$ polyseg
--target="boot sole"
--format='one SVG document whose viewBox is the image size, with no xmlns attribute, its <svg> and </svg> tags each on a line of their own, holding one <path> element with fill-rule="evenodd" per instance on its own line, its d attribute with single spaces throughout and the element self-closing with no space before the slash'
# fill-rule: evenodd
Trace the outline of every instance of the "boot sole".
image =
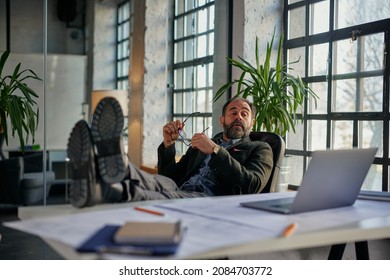
<svg viewBox="0 0 390 280">
<path fill-rule="evenodd" d="M 127 157 L 124 152 L 122 134 L 124 123 L 124 117 L 120 105 L 115 98 L 108 97 L 101 100 L 97 106 L 93 115 L 91 127 L 91 135 L 96 148 L 97 160 L 98 169 L 102 180 L 108 184 L 113 184 L 121 181 L 125 178 L 127 163 Z"/>
<path fill-rule="evenodd" d="M 78 121 L 74 127 L 70 135 L 68 143 L 67 150 L 70 165 L 70 169 L 72 180 L 69 197 L 72 205 L 78 208 L 94 205 L 99 198 L 99 189 L 96 185 L 96 175 L 93 148 L 91 136 L 88 124 L 84 121 Z"/>
</svg>

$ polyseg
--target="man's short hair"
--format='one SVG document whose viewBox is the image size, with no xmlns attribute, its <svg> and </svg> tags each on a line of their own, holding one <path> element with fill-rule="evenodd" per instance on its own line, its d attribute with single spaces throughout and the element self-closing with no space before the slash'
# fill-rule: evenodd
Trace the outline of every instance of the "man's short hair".
<svg viewBox="0 0 390 280">
<path fill-rule="evenodd" d="M 224 116 L 226 112 L 226 109 L 229 104 L 234 101 L 242 101 L 248 104 L 251 110 L 252 116 L 254 118 L 256 114 L 256 109 L 252 102 L 244 98 L 240 97 L 234 97 L 228 101 L 223 105 L 222 114 Z"/>
</svg>

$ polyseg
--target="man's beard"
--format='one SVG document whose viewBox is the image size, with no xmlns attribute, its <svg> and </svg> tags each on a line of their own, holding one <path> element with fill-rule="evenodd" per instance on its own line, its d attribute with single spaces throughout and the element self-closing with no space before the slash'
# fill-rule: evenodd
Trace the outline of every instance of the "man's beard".
<svg viewBox="0 0 390 280">
<path fill-rule="evenodd" d="M 234 121 L 229 125 L 223 124 L 224 132 L 226 136 L 230 139 L 239 139 L 243 137 L 249 133 L 249 129 L 245 127 L 245 123 L 244 123 L 240 121 Z"/>
</svg>

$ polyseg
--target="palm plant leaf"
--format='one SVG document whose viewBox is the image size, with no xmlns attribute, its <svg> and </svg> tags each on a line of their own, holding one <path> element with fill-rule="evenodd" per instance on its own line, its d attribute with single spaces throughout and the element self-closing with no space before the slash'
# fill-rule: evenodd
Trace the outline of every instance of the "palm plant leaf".
<svg viewBox="0 0 390 280">
<path fill-rule="evenodd" d="M 8 139 L 7 118 L 10 121 L 12 136 L 18 135 L 22 152 L 25 148 L 25 144 L 28 142 L 30 134 L 34 143 L 35 139 L 35 132 L 38 126 L 39 112 L 39 108 L 36 107 L 37 103 L 35 100 L 38 96 L 38 94 L 26 84 L 31 80 L 41 80 L 36 74 L 35 72 L 30 69 L 21 70 L 21 63 L 18 63 L 13 70 L 11 75 L 2 76 L 5 64 L 9 56 L 9 51 L 5 51 L 0 58 L 0 125 L 4 131 L 4 137 L 7 144 L 8 144 Z"/>
<path fill-rule="evenodd" d="M 241 96 L 244 98 L 251 98 L 256 109 L 255 123 L 253 130 L 258 131 L 263 130 L 272 131 L 284 136 L 287 132 L 291 130 L 295 132 L 295 127 L 299 119 L 297 115 L 298 110 L 302 108 L 308 98 L 314 99 L 316 106 L 316 100 L 318 97 L 302 80 L 299 76 L 294 76 L 288 73 L 293 70 L 288 64 L 283 64 L 282 55 L 282 50 L 283 36 L 280 36 L 278 45 L 276 62 L 275 66 L 271 66 L 271 58 L 275 32 L 267 45 L 264 62 L 260 64 L 260 58 L 258 40 L 256 36 L 255 55 L 255 65 L 241 57 L 237 60 L 231 58 L 227 58 L 230 64 L 242 71 L 238 79 L 228 82 L 219 88 L 213 99 L 215 102 L 235 84 L 237 84 L 237 90 L 234 96 Z M 298 62 L 298 60 L 290 63 L 291 64 Z"/>
</svg>

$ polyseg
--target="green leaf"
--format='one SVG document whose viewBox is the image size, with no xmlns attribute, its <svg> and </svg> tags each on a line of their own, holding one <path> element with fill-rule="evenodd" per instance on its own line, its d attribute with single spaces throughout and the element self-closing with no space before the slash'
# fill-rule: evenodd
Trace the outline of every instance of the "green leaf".
<svg viewBox="0 0 390 280">
<path fill-rule="evenodd" d="M 253 129 L 256 131 L 264 129 L 268 131 L 273 131 L 283 136 L 290 130 L 294 132 L 298 120 L 296 112 L 304 106 L 306 99 L 313 99 L 316 107 L 318 96 L 302 81 L 301 77 L 288 74 L 294 69 L 288 65 L 299 62 L 299 59 L 288 64 L 283 64 L 283 36 L 280 36 L 278 43 L 276 62 L 275 66 L 271 65 L 273 52 L 272 51 L 275 34 L 275 29 L 271 39 L 267 44 L 263 65 L 260 63 L 259 42 L 259 38 L 256 36 L 255 53 L 255 63 L 253 64 L 239 56 L 238 59 L 227 58 L 229 63 L 241 71 L 239 78 L 222 85 L 215 95 L 213 101 L 217 100 L 230 88 L 236 83 L 237 89 L 235 96 L 241 96 L 245 98 L 251 97 L 256 108 L 255 123 Z"/>
<path fill-rule="evenodd" d="M 35 139 L 35 132 L 38 126 L 39 114 L 39 109 L 37 106 L 36 98 L 38 98 L 38 94 L 34 90 L 29 87 L 27 83 L 32 80 L 41 80 L 32 69 L 27 69 L 21 70 L 21 63 L 18 63 L 13 70 L 12 74 L 3 76 L 3 70 L 9 56 L 9 51 L 5 51 L 1 56 L 0 61 L 0 123 L 4 130 L 4 135 L 6 143 L 8 144 L 8 136 L 7 118 L 10 122 L 12 136 L 18 135 L 22 152 L 25 148 L 25 143 L 28 142 L 30 135 L 34 143 Z"/>
</svg>

